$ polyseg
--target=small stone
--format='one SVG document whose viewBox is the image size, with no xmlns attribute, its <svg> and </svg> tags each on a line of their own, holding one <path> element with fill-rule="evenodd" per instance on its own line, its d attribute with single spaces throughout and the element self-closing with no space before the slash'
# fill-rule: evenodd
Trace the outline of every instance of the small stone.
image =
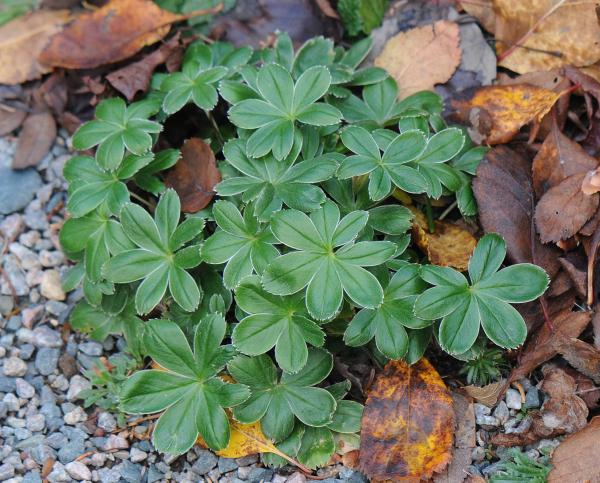
<svg viewBox="0 0 600 483">
<path fill-rule="evenodd" d="M 31 344 L 25 344 L 20 347 L 20 352 L 19 357 L 24 360 L 30 360 L 35 350 L 35 347 Z"/>
<path fill-rule="evenodd" d="M 140 466 L 133 463 L 129 461 L 125 460 L 118 466 L 120 474 L 121 474 L 122 478 L 131 483 L 136 483 L 141 481 L 141 474 L 142 470 Z"/>
<path fill-rule="evenodd" d="M 63 464 L 60 463 L 55 461 L 52 472 L 48 475 L 47 479 L 52 483 L 59 482 L 70 482 L 71 478 L 67 472 Z"/>
<path fill-rule="evenodd" d="M 43 444 L 34 447 L 29 450 L 29 454 L 31 457 L 37 464 L 42 465 L 50 458 L 55 459 L 56 457 L 56 451 L 47 445 Z"/>
<path fill-rule="evenodd" d="M 481 417 L 486 416 L 491 414 L 491 409 L 488 407 L 484 405 L 479 403 L 475 403 L 474 406 L 476 420 L 478 423 L 478 421 Z"/>
<path fill-rule="evenodd" d="M 35 394 L 35 388 L 25 380 L 21 378 L 16 378 L 16 389 L 17 395 L 21 398 L 27 399 L 31 399 Z"/>
<path fill-rule="evenodd" d="M 79 344 L 79 350 L 85 354 L 91 356 L 101 356 L 103 352 L 103 348 L 101 344 L 97 342 L 89 341 L 91 342 L 84 342 Z"/>
<path fill-rule="evenodd" d="M 35 361 L 35 366 L 41 375 L 46 376 L 50 375 L 57 369 L 58 361 L 60 353 L 59 349 L 51 348 L 47 347 L 43 347 L 38 350 Z"/>
<path fill-rule="evenodd" d="M 58 271 L 51 269 L 43 272 L 42 280 L 41 285 L 41 294 L 45 297 L 51 300 L 56 300 L 60 301 L 65 300 L 66 296 L 65 292 L 62 288 L 61 283 L 60 273 Z"/>
<path fill-rule="evenodd" d="M 69 308 L 69 306 L 65 303 L 54 300 L 50 300 L 45 304 L 45 308 L 48 313 L 55 316 L 59 316 Z"/>
<path fill-rule="evenodd" d="M 249 475 L 253 468 L 248 466 L 238 467 L 237 474 L 238 478 L 242 479 L 243 480 L 247 480 Z"/>
<path fill-rule="evenodd" d="M 21 405 L 19 400 L 15 395 L 11 393 L 7 393 L 3 398 L 3 402 L 6 406 L 8 411 L 15 412 L 19 410 L 20 406 Z"/>
<path fill-rule="evenodd" d="M 103 453 L 95 453 L 90 457 L 91 464 L 97 467 L 104 466 L 105 463 L 107 458 L 107 454 Z"/>
<path fill-rule="evenodd" d="M 64 256 L 61 252 L 57 251 L 42 250 L 39 254 L 39 260 L 42 266 L 47 267 L 55 267 L 63 264 L 65 260 Z"/>
<path fill-rule="evenodd" d="M 91 388 L 91 383 L 85 378 L 79 375 L 76 375 L 71 378 L 69 388 L 66 396 L 68 401 L 72 401 L 78 398 L 79 394 L 84 390 Z"/>
<path fill-rule="evenodd" d="M 115 434 L 111 434 L 107 439 L 104 445 L 104 450 L 108 451 L 115 449 L 128 449 L 129 445 L 128 441 L 124 438 Z"/>
<path fill-rule="evenodd" d="M 88 469 L 86 465 L 78 461 L 73 461 L 65 465 L 65 469 L 72 478 L 78 481 L 87 480 L 91 480 L 92 475 L 90 470 Z"/>
<path fill-rule="evenodd" d="M 73 461 L 86 451 L 85 449 L 83 440 L 76 440 L 71 441 L 58 450 L 58 457 L 61 463 L 66 464 Z"/>
<path fill-rule="evenodd" d="M 129 457 L 131 461 L 135 463 L 140 462 L 146 459 L 147 457 L 147 453 L 138 449 L 134 447 L 132 447 L 130 451 L 130 453 Z"/>
<path fill-rule="evenodd" d="M 258 483 L 262 481 L 269 481 L 273 478 L 274 472 L 272 469 L 266 468 L 252 468 L 248 476 L 247 480 L 252 483 Z"/>
<path fill-rule="evenodd" d="M 46 325 L 42 325 L 35 328 L 32 332 L 32 343 L 37 347 L 60 348 L 63 344 L 60 334 L 57 330 L 52 329 Z"/>
<path fill-rule="evenodd" d="M 111 432 L 115 430 L 117 426 L 116 420 L 112 414 L 105 412 L 101 412 L 98 417 L 97 426 L 107 432 Z"/>
<path fill-rule="evenodd" d="M 69 378 L 73 376 L 78 373 L 77 363 L 74 357 L 65 351 L 58 359 L 58 366 L 64 375 Z"/>
<path fill-rule="evenodd" d="M 533 422 L 533 420 L 531 416 L 527 415 L 516 427 L 512 427 L 508 429 L 505 429 L 505 433 L 509 434 L 513 433 L 517 434 L 521 434 L 527 432 L 530 428 Z"/>
<path fill-rule="evenodd" d="M 5 218 L 0 224 L 0 232 L 2 232 L 5 238 L 9 240 L 13 240 L 17 238 L 23 230 L 24 226 L 22 215 L 18 214 L 11 214 Z"/>
<path fill-rule="evenodd" d="M 287 478 L 286 482 L 289 483 L 305 483 L 306 481 L 306 477 L 302 474 L 298 472 L 295 472 Z"/>
<path fill-rule="evenodd" d="M 35 194 L 42 186 L 42 179 L 35 169 L 17 170 L 13 170 L 7 167 L 0 166 L 0 214 L 10 214 L 18 211 L 26 207 L 33 198 Z"/>
<path fill-rule="evenodd" d="M 87 413 L 79 406 L 64 415 L 63 419 L 66 424 L 70 425 L 74 425 L 80 422 L 87 421 Z"/>
<path fill-rule="evenodd" d="M 13 477 L 15 473 L 15 469 L 13 465 L 8 463 L 7 463 L 0 465 L 0 481 L 3 481 Z"/>
<path fill-rule="evenodd" d="M 16 391 L 16 382 L 15 378 L 10 377 L 6 377 L 2 375 L 0 375 L 0 392 L 2 392 L 7 393 Z"/>
<path fill-rule="evenodd" d="M 509 410 L 505 402 L 504 401 L 500 401 L 494 411 L 493 416 L 498 420 L 500 424 L 504 424 L 509 419 L 510 413 L 509 415 Z"/>
<path fill-rule="evenodd" d="M 59 432 L 55 432 L 50 435 L 46 438 L 46 443 L 50 446 L 55 449 L 59 449 L 64 446 L 68 443 L 68 438 L 64 434 Z"/>
<path fill-rule="evenodd" d="M 527 391 L 524 407 L 528 409 L 536 408 L 540 407 L 541 403 L 540 392 L 534 385 Z"/>
<path fill-rule="evenodd" d="M 103 468 L 98 470 L 99 480 L 103 483 L 117 483 L 121 480 L 121 476 L 119 471 L 115 468 Z"/>
<path fill-rule="evenodd" d="M 30 287 L 27 280 L 27 274 L 22 268 L 17 258 L 12 254 L 7 254 L 3 256 L 4 267 L 3 268 L 4 274 L 10 283 L 3 279 L 0 288 L 0 292 L 5 295 L 9 294 L 12 295 L 13 291 L 18 296 L 29 295 Z"/>
<path fill-rule="evenodd" d="M 30 471 L 24 475 L 23 479 L 21 483 L 42 483 L 42 480 L 38 470 L 33 470 L 35 471 Z"/>
<path fill-rule="evenodd" d="M 484 448 L 480 446 L 476 446 L 472 451 L 471 456 L 472 461 L 479 462 L 483 461 L 484 460 L 486 455 L 485 448 Z"/>
<path fill-rule="evenodd" d="M 520 410 L 522 406 L 521 397 L 520 392 L 514 389 L 510 388 L 507 391 L 505 399 L 507 406 L 511 409 Z"/>
<path fill-rule="evenodd" d="M 242 467 L 246 466 L 250 466 L 258 461 L 258 455 L 254 454 L 253 455 L 249 455 L 244 457 L 238 458 L 236 458 L 236 462 L 238 466 Z"/>
<path fill-rule="evenodd" d="M 217 465 L 218 459 L 216 455 L 211 452 L 207 450 L 197 450 L 198 457 L 191 469 L 195 473 L 201 476 L 207 473 Z"/>
<path fill-rule="evenodd" d="M 160 480 L 165 476 L 159 471 L 158 471 L 154 465 L 151 465 L 148 471 L 147 476 L 147 483 L 153 483 L 156 481 Z"/>
<path fill-rule="evenodd" d="M 12 296 L 6 295 L 0 295 L 0 314 L 6 316 L 11 313 L 14 307 L 14 302 Z"/>
<path fill-rule="evenodd" d="M 25 375 L 27 371 L 27 364 L 22 360 L 17 357 L 11 357 L 4 360 L 3 370 L 4 376 L 15 377 L 20 377 Z"/>
<path fill-rule="evenodd" d="M 222 473 L 226 473 L 230 471 L 235 470 L 238 466 L 235 459 L 229 458 L 220 457 L 218 461 L 218 467 L 221 472 Z"/>
<path fill-rule="evenodd" d="M 36 432 L 42 431 L 45 427 L 45 416 L 42 414 L 36 414 L 26 418 L 26 426 L 29 431 Z"/>
</svg>

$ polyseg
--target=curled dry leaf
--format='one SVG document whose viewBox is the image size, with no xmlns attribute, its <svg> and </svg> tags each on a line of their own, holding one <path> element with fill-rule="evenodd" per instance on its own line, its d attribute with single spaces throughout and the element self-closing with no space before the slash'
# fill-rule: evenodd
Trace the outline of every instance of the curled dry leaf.
<svg viewBox="0 0 600 483">
<path fill-rule="evenodd" d="M 560 443 L 553 453 L 551 461 L 552 469 L 548 478 L 548 483 L 561 483 L 569 481 L 584 481 L 592 483 L 596 483 L 600 481 L 598 473 L 598 462 L 600 459 L 600 446 L 598 442 L 600 439 L 600 416 L 595 416 L 584 429 L 568 437 Z"/>
<path fill-rule="evenodd" d="M 440 20 L 431 25 L 416 28 L 397 34 L 388 40 L 383 50 L 374 61 L 374 65 L 387 69 L 397 82 L 399 89 L 399 97 L 403 98 L 422 90 L 433 90 L 435 84 L 444 83 L 450 78 L 458 66 L 461 58 L 459 28 L 456 23 L 444 20 Z"/>
<path fill-rule="evenodd" d="M 470 385 L 463 388 L 464 391 L 477 402 L 491 408 L 497 403 L 498 399 L 503 392 L 506 385 L 506 380 L 501 380 L 494 383 L 491 383 L 485 386 L 480 386 Z"/>
<path fill-rule="evenodd" d="M 536 195 L 540 197 L 551 188 L 559 184 L 568 177 L 577 174 L 586 173 L 597 168 L 598 161 L 592 157 L 577 143 L 560 132 L 558 126 L 554 124 L 550 133 L 545 140 L 533 161 L 532 168 L 533 183 Z M 593 193 L 584 193 L 588 195 Z"/>
<path fill-rule="evenodd" d="M 552 318 L 552 329 L 545 323 L 527 343 L 523 351 L 518 365 L 512 372 L 509 378 L 509 382 L 515 381 L 527 376 L 533 370 L 556 355 L 558 353 L 556 347 L 558 342 L 566 338 L 577 338 L 587 326 L 591 319 L 591 312 L 573 312 L 569 309 L 561 312 L 556 316 Z"/>
<path fill-rule="evenodd" d="M 17 109 L 10 108 L 10 110 L 3 106 L 4 107 L 0 107 L 0 136 L 4 136 L 10 133 L 20 127 L 27 115 L 25 111 Z"/>
<path fill-rule="evenodd" d="M 215 195 L 214 186 L 221 181 L 221 175 L 216 165 L 215 156 L 209 145 L 199 138 L 191 138 L 185 141 L 181 149 L 181 157 L 175 166 L 167 175 L 165 181 L 167 185 L 175 189 L 181 201 L 181 209 L 185 212 L 196 212 L 206 207 Z"/>
<path fill-rule="evenodd" d="M 183 20 L 189 17 L 172 13 L 159 7 L 152 0 L 113 0 L 104 6 L 89 13 L 81 15 L 72 22 L 61 32 L 53 37 L 40 56 L 40 60 L 47 65 L 74 69 L 87 69 L 117 62 L 129 58 L 146 46 L 161 40 L 168 32 L 172 23 Z M 215 9 L 211 9 L 205 13 L 214 13 Z M 200 15 L 201 11 L 193 14 Z"/>
<path fill-rule="evenodd" d="M 138 61 L 117 70 L 113 71 L 106 76 L 111 85 L 125 96 L 130 102 L 139 92 L 144 93 L 148 90 L 153 72 L 157 67 L 182 51 L 180 40 L 180 34 L 178 33 L 162 45 L 156 50 Z"/>
<path fill-rule="evenodd" d="M 47 155 L 56 139 L 57 132 L 56 123 L 51 113 L 47 111 L 31 114 L 25 120 L 19 136 L 16 151 L 12 163 L 12 169 L 24 169 L 36 165 Z"/>
<path fill-rule="evenodd" d="M 586 195 L 591 195 L 596 193 L 600 191 L 600 174 L 596 168 L 592 170 L 587 172 L 585 176 L 581 186 L 582 192 Z"/>
<path fill-rule="evenodd" d="M 453 101 L 453 107 L 458 109 L 460 118 L 471 121 L 474 127 L 469 130 L 473 138 L 491 145 L 507 143 L 518 133 L 521 127 L 533 121 L 539 124 L 562 94 L 550 90 L 526 84 L 519 85 L 489 86 L 478 88 L 470 99 Z M 479 123 L 473 123 L 476 119 Z"/>
<path fill-rule="evenodd" d="M 571 365 L 583 374 L 593 379 L 595 383 L 600 383 L 600 351 L 593 346 L 576 338 L 563 338 L 556 340 L 556 349 Z"/>
<path fill-rule="evenodd" d="M 434 221 L 434 232 L 430 233 L 425 215 L 414 207 L 409 207 L 414 214 L 412 231 L 414 241 L 418 246 L 427 256 L 430 262 L 435 265 L 452 267 L 462 271 L 466 270 L 472 253 L 477 243 L 477 241 L 473 235 L 467 231 L 454 224 L 442 221 Z"/>
<path fill-rule="evenodd" d="M 596 212 L 599 205 L 599 194 L 586 195 L 582 190 L 582 182 L 587 174 L 579 173 L 568 177 L 558 185 L 548 190 L 542 197 L 536 206 L 535 215 L 536 226 L 542 242 L 545 243 L 568 239 L 577 233 Z"/>
<path fill-rule="evenodd" d="M 434 472 L 442 471 L 450 460 L 453 439 L 454 415 L 452 399 L 444 383 L 437 372 L 425 358 L 411 366 L 401 360 L 390 361 L 376 378 L 369 391 L 362 420 L 360 456 L 360 468 L 371 479 L 416 478 L 430 478 Z"/>
<path fill-rule="evenodd" d="M 532 236 L 534 199 L 531 177 L 531 164 L 525 157 L 505 146 L 499 146 L 489 151 L 478 167 L 476 176 L 473 181 L 473 190 L 477 201 L 480 221 L 486 232 L 496 232 L 506 240 L 508 258 L 514 263 L 534 263 L 543 267 L 552 278 L 560 268 L 558 261 L 559 251 L 554 247 L 541 244 L 536 236 Z"/>
<path fill-rule="evenodd" d="M 62 29 L 63 25 L 68 21 L 70 14 L 65 10 L 38 10 L 20 17 L 0 27 L 0 84 L 17 84 L 39 78 L 43 74 L 49 72 L 52 68 L 39 61 L 38 57 L 51 37 Z"/>
</svg>

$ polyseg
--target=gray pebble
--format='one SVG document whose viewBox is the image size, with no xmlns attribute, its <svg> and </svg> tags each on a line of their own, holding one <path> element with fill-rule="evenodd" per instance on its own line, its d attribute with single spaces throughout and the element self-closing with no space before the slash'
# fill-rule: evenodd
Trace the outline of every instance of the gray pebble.
<svg viewBox="0 0 600 483">
<path fill-rule="evenodd" d="M 65 468 L 69 475 L 69 476 L 78 481 L 87 480 L 91 480 L 92 476 L 90 471 L 85 464 L 77 461 L 73 461 L 65 465 Z"/>
<path fill-rule="evenodd" d="M 534 386 L 527 391 L 525 400 L 524 407 L 529 409 L 536 408 L 540 407 L 541 403 L 540 391 Z"/>
<path fill-rule="evenodd" d="M 72 401 L 78 398 L 79 394 L 84 390 L 91 388 L 91 383 L 85 378 L 79 375 L 76 375 L 71 378 L 68 391 L 66 396 L 69 401 Z"/>
<path fill-rule="evenodd" d="M 49 446 L 44 444 L 39 445 L 34 447 L 29 450 L 29 454 L 38 465 L 43 465 L 48 458 L 56 459 L 56 451 Z"/>
<path fill-rule="evenodd" d="M 131 483 L 136 483 L 141 481 L 141 474 L 142 470 L 140 465 L 137 465 L 129 461 L 125 460 L 118 466 L 122 478 Z"/>
<path fill-rule="evenodd" d="M 101 412 L 98 417 L 97 426 L 107 432 L 111 432 L 115 430 L 117 426 L 116 420 L 112 414 L 105 412 Z"/>
<path fill-rule="evenodd" d="M 42 483 L 42 480 L 39 471 L 30 471 L 25 474 L 21 483 Z"/>
<path fill-rule="evenodd" d="M 15 469 L 13 465 L 8 463 L 7 463 L 0 465 L 0 481 L 6 480 L 13 477 L 15 473 Z"/>
<path fill-rule="evenodd" d="M 91 342 L 86 342 L 80 343 L 78 347 L 80 351 L 87 355 L 92 356 L 100 356 L 103 352 L 103 348 L 101 344 L 97 342 L 89 341 Z"/>
<path fill-rule="evenodd" d="M 16 390 L 16 379 L 11 377 L 7 377 L 2 375 L 0 375 L 0 392 L 8 393 L 17 391 Z"/>
<path fill-rule="evenodd" d="M 495 409 L 493 413 L 493 416 L 497 419 L 500 424 L 504 424 L 509 419 L 510 413 L 509 415 L 509 410 L 505 402 L 504 401 L 500 401 Z"/>
<path fill-rule="evenodd" d="M 17 357 L 10 357 L 5 359 L 3 367 L 3 372 L 5 376 L 14 377 L 21 377 L 25 375 L 27 371 L 27 365 L 24 361 Z"/>
<path fill-rule="evenodd" d="M 21 359 L 26 360 L 30 360 L 35 350 L 35 346 L 31 344 L 23 344 L 20 348 L 20 353 L 19 355 Z"/>
<path fill-rule="evenodd" d="M 35 194 L 42 186 L 42 180 L 36 170 L 30 169 L 16 171 L 9 168 L 0 166 L 0 214 L 9 214 L 20 210 L 26 207 L 28 203 L 32 200 Z"/>
<path fill-rule="evenodd" d="M 521 397 L 520 392 L 514 389 L 510 388 L 507 391 L 505 399 L 507 406 L 511 409 L 520 410 L 522 406 Z"/>
<path fill-rule="evenodd" d="M 79 456 L 85 452 L 84 442 L 80 440 L 74 440 L 76 441 L 71 441 L 58 450 L 58 455 L 59 461 L 64 464 L 68 463 L 74 460 Z"/>
<path fill-rule="evenodd" d="M 218 461 L 218 467 L 221 472 L 222 473 L 226 473 L 233 470 L 237 469 L 238 466 L 235 459 L 220 457 Z"/>
<path fill-rule="evenodd" d="M 41 375 L 47 376 L 53 373 L 57 369 L 58 361 L 60 355 L 60 351 L 57 348 L 43 347 L 38 350 L 35 361 L 35 366 Z"/>
<path fill-rule="evenodd" d="M 159 471 L 158 471 L 154 465 L 151 465 L 148 470 L 147 483 L 153 483 L 156 481 L 160 480 L 165 476 Z"/>
<path fill-rule="evenodd" d="M 273 477 L 274 473 L 272 469 L 266 468 L 253 468 L 250 472 L 248 476 L 248 481 L 253 483 L 257 483 L 261 481 L 270 481 Z"/>
<path fill-rule="evenodd" d="M 29 431 L 36 432 L 42 431 L 45 427 L 45 416 L 42 414 L 36 414 L 26 418 L 26 426 Z"/>
<path fill-rule="evenodd" d="M 35 394 L 35 388 L 25 380 L 21 378 L 16 378 L 16 389 L 17 395 L 21 398 L 27 399 L 31 399 Z"/>
<path fill-rule="evenodd" d="M 209 472 L 213 468 L 218 464 L 218 457 L 211 452 L 207 450 L 199 450 L 197 459 L 194 463 L 192 467 L 192 471 L 197 474 L 202 476 Z"/>
<path fill-rule="evenodd" d="M 33 331 L 33 344 L 39 347 L 57 348 L 62 347 L 63 343 L 62 339 L 59 332 L 51 328 L 46 325 L 36 327 Z"/>
<path fill-rule="evenodd" d="M 68 438 L 63 434 L 59 432 L 55 432 L 51 434 L 46 438 L 46 444 L 55 449 L 59 449 L 64 446 L 68 443 Z"/>
</svg>

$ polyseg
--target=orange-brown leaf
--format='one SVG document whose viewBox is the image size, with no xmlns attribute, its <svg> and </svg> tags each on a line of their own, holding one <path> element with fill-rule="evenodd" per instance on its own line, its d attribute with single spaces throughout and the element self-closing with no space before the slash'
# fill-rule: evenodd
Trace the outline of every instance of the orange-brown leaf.
<svg viewBox="0 0 600 483">
<path fill-rule="evenodd" d="M 371 479 L 417 478 L 430 478 L 434 472 L 440 472 L 450 462 L 454 428 L 454 412 L 452 399 L 444 383 L 438 373 L 426 359 L 422 359 L 411 367 L 402 360 L 388 362 L 382 373 L 378 375 L 369 391 L 362 420 L 360 455 L 360 468 Z"/>
<path fill-rule="evenodd" d="M 414 241 L 417 245 L 427 256 L 430 262 L 435 265 L 452 267 L 462 271 L 466 270 L 472 253 L 476 245 L 477 241 L 472 234 L 456 225 L 442 221 L 434 221 L 435 231 L 430 233 L 425 215 L 414 207 L 408 207 L 414 213 L 412 233 Z"/>
<path fill-rule="evenodd" d="M 181 149 L 181 157 L 173 169 L 167 175 L 165 181 L 167 185 L 175 189 L 181 200 L 182 212 L 196 212 L 206 207 L 215 195 L 214 188 L 217 183 L 221 181 L 221 175 L 216 165 L 215 156 L 209 145 L 199 138 L 191 138 L 185 141 Z"/>
<path fill-rule="evenodd" d="M 398 84 L 400 98 L 404 98 L 416 92 L 423 90 L 433 90 L 435 84 L 444 83 L 450 78 L 458 66 L 461 58 L 459 27 L 456 23 L 445 20 L 441 20 L 431 25 L 415 28 L 398 34 L 388 40 L 383 50 L 375 60 L 375 65 L 387 69 Z"/>
<path fill-rule="evenodd" d="M 595 416 L 584 429 L 568 437 L 563 441 L 559 445 L 553 452 L 551 463 L 553 467 L 548 478 L 549 483 L 562 483 L 571 481 L 596 483 L 600 482 L 600 477 L 598 471 L 598 462 L 600 459 L 600 446 L 598 442 L 600 438 L 600 416 Z"/>
<path fill-rule="evenodd" d="M 467 116 L 475 125 L 476 132 L 473 133 L 484 142 L 491 145 L 507 143 L 525 125 L 533 121 L 539 123 L 557 101 L 561 94 L 550 90 L 526 84 L 518 85 L 490 86 L 479 88 L 469 100 L 455 102 L 455 106 L 464 112 L 468 112 Z"/>
<path fill-rule="evenodd" d="M 162 9 L 150 0 L 112 0 L 103 7 L 78 17 L 61 32 L 53 37 L 40 56 L 40 60 L 47 65 L 75 69 L 86 69 L 117 62 L 129 58 L 146 46 L 161 40 L 168 32 L 172 23 L 187 18 Z"/>
<path fill-rule="evenodd" d="M 39 10 L 18 18 L 0 27 L 0 84 L 17 84 L 38 78 L 53 69 L 49 66 L 39 62 L 38 57 L 52 36 L 61 30 L 62 26 L 68 20 L 70 13 L 66 10 Z"/>
</svg>

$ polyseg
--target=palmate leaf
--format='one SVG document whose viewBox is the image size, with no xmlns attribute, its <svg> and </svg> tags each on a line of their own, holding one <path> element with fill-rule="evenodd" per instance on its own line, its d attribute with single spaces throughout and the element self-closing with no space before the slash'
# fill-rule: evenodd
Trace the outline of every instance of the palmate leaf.
<svg viewBox="0 0 600 483">
<path fill-rule="evenodd" d="M 403 262 L 384 290 L 384 296 L 383 303 L 375 309 L 363 309 L 357 313 L 349 325 L 344 335 L 344 340 L 348 346 L 360 346 L 366 344 L 374 337 L 378 349 L 387 357 L 391 359 L 398 359 L 404 357 L 409 349 L 409 335 L 406 329 L 421 329 L 432 324 L 432 320 L 424 320 L 417 317 L 412 313 L 416 297 L 425 290 L 426 285 L 419 277 L 420 266 Z"/>
<path fill-rule="evenodd" d="M 462 274 L 448 267 L 424 266 L 421 271 L 421 277 L 427 282 L 435 286 L 426 290 L 415 302 L 415 315 L 426 320 L 442 319 L 439 329 L 439 342 L 443 349 L 451 354 L 462 354 L 471 348 L 477 338 L 481 326 L 489 339 L 495 344 L 505 348 L 514 348 L 523 343 L 526 336 L 526 326 L 522 316 L 509 304 L 527 302 L 535 299 L 544 293 L 548 284 L 548 277 L 542 268 L 532 264 L 516 264 L 498 271 L 506 255 L 506 246 L 504 240 L 498 234 L 488 234 L 480 239 L 469 263 L 470 283 Z"/>
<path fill-rule="evenodd" d="M 124 156 L 126 150 L 139 156 L 151 150 L 153 142 L 151 134 L 159 133 L 163 127 L 158 123 L 147 119 L 156 112 L 148 111 L 146 104 L 140 103 L 135 103 L 127 107 L 124 101 L 119 98 L 112 98 L 100 102 L 96 108 L 96 119 L 88 122 L 81 126 L 73 136 L 73 146 L 79 150 L 85 150 L 97 146 L 96 159 L 100 167 L 109 171 L 113 171 L 119 167 Z"/>
<path fill-rule="evenodd" d="M 161 301 L 168 288 L 175 302 L 187 311 L 194 311 L 199 303 L 201 294 L 193 277 L 185 270 L 197 266 L 200 262 L 199 246 L 181 248 L 196 237 L 201 231 L 205 222 L 200 218 L 190 217 L 179 225 L 180 211 L 180 201 L 174 190 L 168 190 L 161 198 L 157 206 L 154 219 L 138 205 L 127 204 L 120 213 L 125 234 L 138 248 L 123 251 L 108 260 L 102 267 L 102 273 L 107 280 L 116 283 L 129 283 L 142 280 L 136 290 L 135 301 L 137 313 L 147 314 Z"/>
<path fill-rule="evenodd" d="M 148 323 L 144 335 L 144 345 L 149 355 L 163 370 L 147 370 L 139 371 L 127 379 L 123 387 L 120 396 L 122 410 L 132 414 L 164 412 L 158 420 L 153 435 L 153 443 L 158 451 L 173 454 L 182 454 L 191 448 L 200 434 L 211 450 L 220 450 L 228 445 L 230 434 L 229 422 L 224 409 L 239 405 L 250 396 L 248 388 L 241 384 L 229 384 L 216 375 L 235 354 L 232 346 L 220 346 L 226 331 L 226 321 L 219 315 L 209 315 L 198 324 L 194 337 L 193 352 L 183 333 L 175 323 L 167 320 L 153 320 Z"/>
<path fill-rule="evenodd" d="M 239 308 L 250 315 L 243 318 L 235 328 L 232 335 L 232 341 L 235 347 L 241 352 L 248 355 L 262 355 L 275 346 L 275 358 L 280 368 L 289 373 L 296 373 L 306 364 L 308 353 L 307 344 L 318 347 L 323 346 L 325 335 L 320 326 L 309 318 L 305 308 L 303 297 L 298 295 L 283 297 L 270 294 L 263 290 L 257 277 L 252 277 L 244 280 L 236 290 L 236 302 Z"/>
<path fill-rule="evenodd" d="M 254 161 L 246 156 L 246 141 L 238 139 L 227 142 L 224 148 L 225 159 L 240 172 L 242 176 L 229 177 L 214 187 L 220 196 L 231 196 L 242 194 L 243 201 L 248 202 L 253 201 L 254 214 L 260 221 L 267 222 L 273 212 L 280 210 L 284 203 L 288 207 L 307 212 L 317 210 L 326 199 L 325 193 L 315 184 L 331 177 L 337 169 L 339 157 L 333 153 L 296 163 L 302 141 L 297 142 L 287 158 L 278 162 L 271 154 Z"/>
<path fill-rule="evenodd" d="M 220 200 L 213 205 L 213 214 L 219 229 L 213 235 L 206 240 L 201 249 L 201 259 L 210 264 L 216 264 L 227 263 L 223 272 L 223 281 L 226 288 L 233 289 L 245 278 L 255 273 L 262 274 L 268 263 L 280 254 L 273 245 L 276 241 L 267 227 L 260 224 L 254 217 L 252 208 L 245 208 L 243 217 L 234 204 L 228 201 Z"/>
<path fill-rule="evenodd" d="M 325 67 L 316 66 L 307 70 L 294 82 L 288 70 L 278 64 L 267 64 L 260 69 L 256 78 L 256 87 L 261 97 L 260 99 L 246 99 L 234 105 L 229 111 L 229 119 L 237 126 L 244 129 L 255 130 L 248 139 L 246 149 L 248 156 L 254 158 L 263 156 L 271 152 L 276 159 L 282 160 L 288 156 L 294 143 L 296 122 L 309 125 L 320 126 L 336 125 L 341 119 L 341 114 L 334 106 L 318 101 L 327 91 L 331 83 L 331 75 Z"/>
<path fill-rule="evenodd" d="M 296 374 L 283 373 L 280 377 L 275 366 L 269 356 L 263 355 L 254 357 L 238 356 L 227 365 L 228 371 L 236 381 L 249 386 L 251 390 L 251 397 L 233 409 L 234 419 L 247 424 L 260 421 L 263 432 L 274 441 L 282 441 L 290 435 L 294 427 L 296 418 L 308 426 L 321 427 L 331 423 L 337 406 L 335 398 L 325 389 L 314 387 L 328 376 L 333 366 L 332 355 L 323 350 L 310 348 L 306 365 Z"/>
<path fill-rule="evenodd" d="M 376 277 L 362 267 L 381 265 L 393 256 L 396 250 L 395 244 L 387 241 L 369 241 L 352 243 L 367 223 L 368 213 L 363 211 L 350 212 L 341 221 L 338 206 L 328 200 L 323 206 L 309 216 L 296 210 L 283 210 L 272 216 L 271 229 L 276 238 L 285 245 L 295 250 L 273 260 L 266 269 L 262 278 L 263 287 L 269 292 L 276 295 L 288 295 L 298 292 L 306 287 L 306 306 L 311 316 L 317 320 L 327 320 L 333 317 L 340 308 L 344 292 L 357 306 L 373 308 L 379 305 L 383 299 L 383 291 Z"/>
</svg>

